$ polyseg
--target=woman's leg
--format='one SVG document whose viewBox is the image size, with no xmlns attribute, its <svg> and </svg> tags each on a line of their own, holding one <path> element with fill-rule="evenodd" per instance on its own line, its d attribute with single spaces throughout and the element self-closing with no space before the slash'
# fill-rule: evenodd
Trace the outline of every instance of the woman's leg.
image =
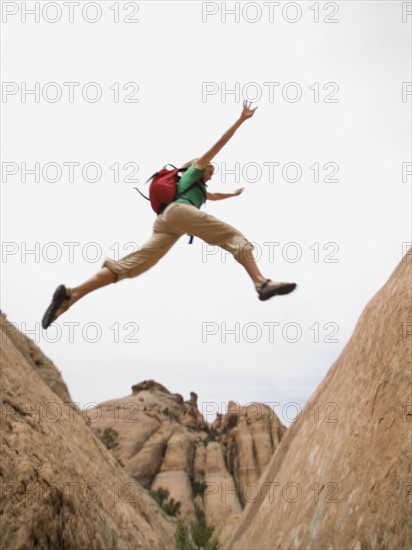
<svg viewBox="0 0 412 550">
<path fill-rule="evenodd" d="M 262 284 L 270 288 L 278 287 L 284 283 L 269 281 L 260 271 L 253 256 L 253 246 L 242 233 L 232 226 L 213 216 L 190 205 L 182 203 L 175 203 L 180 205 L 179 209 L 175 209 L 169 213 L 169 218 L 176 218 L 170 220 L 178 230 L 196 236 L 200 238 L 209 244 L 216 245 L 231 253 L 238 262 L 242 265 L 253 282 L 256 290 L 258 293 Z"/>
<path fill-rule="evenodd" d="M 257 291 L 258 291 L 260 287 L 267 279 L 262 274 L 259 269 L 253 256 L 252 249 L 251 247 L 244 247 L 242 253 L 238 255 L 237 261 L 242 265 L 253 282 Z M 280 283 L 272 282 L 268 282 L 268 286 L 275 286 Z"/>
<path fill-rule="evenodd" d="M 104 261 L 102 269 L 88 280 L 76 287 L 70 288 L 66 287 L 66 291 L 71 296 L 63 302 L 54 315 L 53 322 L 57 318 L 76 302 L 89 293 L 99 288 L 126 278 L 130 278 L 135 277 L 146 271 L 160 260 L 180 237 L 180 234 L 174 234 L 155 230 L 150 239 L 138 250 L 116 261 L 108 258 Z M 155 221 L 155 229 L 159 226 Z"/>
<path fill-rule="evenodd" d="M 117 275 L 106 267 L 104 267 L 97 273 L 92 277 L 85 282 L 78 286 L 67 290 L 71 290 L 71 295 L 67 305 L 72 306 L 76 302 L 87 294 L 91 292 L 116 281 Z M 57 319 L 63 312 L 67 310 L 67 306 L 63 308 L 59 308 L 56 313 L 55 319 Z"/>
</svg>

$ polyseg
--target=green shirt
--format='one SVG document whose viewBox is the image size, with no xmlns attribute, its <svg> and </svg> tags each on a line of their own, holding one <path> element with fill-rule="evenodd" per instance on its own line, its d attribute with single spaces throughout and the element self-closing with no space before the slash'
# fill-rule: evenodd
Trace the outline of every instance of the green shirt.
<svg viewBox="0 0 412 550">
<path fill-rule="evenodd" d="M 206 200 L 206 184 L 203 183 L 193 188 L 175 201 L 176 202 L 182 202 L 191 204 L 197 208 L 200 208 Z M 204 176 L 205 170 L 196 169 L 194 164 L 192 164 L 183 175 L 180 180 L 177 187 L 177 193 L 180 194 L 192 184 Z"/>
</svg>

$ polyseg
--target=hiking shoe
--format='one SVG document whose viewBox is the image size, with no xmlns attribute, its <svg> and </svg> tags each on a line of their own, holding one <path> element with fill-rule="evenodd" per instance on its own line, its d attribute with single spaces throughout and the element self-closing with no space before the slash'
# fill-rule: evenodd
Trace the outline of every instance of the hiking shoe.
<svg viewBox="0 0 412 550">
<path fill-rule="evenodd" d="M 68 289 L 62 284 L 57 287 L 54 293 L 52 300 L 43 317 L 42 322 L 42 328 L 47 329 L 52 323 L 55 319 L 55 316 L 58 309 L 68 310 L 70 306 L 69 302 L 72 293 L 71 289 Z"/>
<path fill-rule="evenodd" d="M 268 286 L 268 282 L 272 282 L 269 278 L 259 287 L 258 294 L 259 300 L 264 301 L 276 295 L 282 295 L 291 293 L 295 289 L 297 285 L 294 283 L 280 283 L 275 286 Z"/>
</svg>

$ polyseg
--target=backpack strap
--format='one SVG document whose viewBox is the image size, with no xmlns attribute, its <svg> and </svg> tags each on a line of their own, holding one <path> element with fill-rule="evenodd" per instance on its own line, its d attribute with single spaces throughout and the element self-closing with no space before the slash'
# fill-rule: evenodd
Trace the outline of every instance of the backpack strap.
<svg viewBox="0 0 412 550">
<path fill-rule="evenodd" d="M 147 185 L 156 175 L 157 177 L 158 172 L 156 172 L 150 177 L 146 180 L 145 185 Z M 150 198 L 145 195 L 136 187 L 133 188 L 136 189 L 141 196 L 145 198 L 145 199 L 150 201 Z"/>
<path fill-rule="evenodd" d="M 190 185 L 190 186 L 180 193 L 179 193 L 176 195 L 174 200 L 180 198 L 189 191 L 196 187 L 199 187 L 203 194 L 205 199 L 206 199 L 206 194 L 204 190 L 199 183 L 204 183 L 202 179 L 200 179 L 198 180 Z"/>
<path fill-rule="evenodd" d="M 171 166 L 174 170 L 178 170 L 178 172 L 184 172 L 188 170 L 188 168 L 185 168 L 177 169 L 177 167 L 169 163 L 162 168 L 168 168 L 166 167 Z M 156 172 L 146 180 L 145 185 L 150 182 L 153 178 L 159 174 L 159 172 Z"/>
<path fill-rule="evenodd" d="M 199 183 L 201 182 L 205 185 L 207 185 L 203 182 L 202 178 L 193 183 L 186 189 L 182 192 L 177 195 L 176 196 L 174 200 L 180 198 L 186 193 L 195 187 L 199 187 L 203 194 L 205 199 L 207 198 L 207 197 L 206 193 L 203 188 Z M 193 242 L 194 237 L 193 235 L 189 235 L 189 243 L 187 244 L 192 244 Z M 188 200 L 194 206 L 195 206 L 190 199 L 185 199 Z"/>
<path fill-rule="evenodd" d="M 133 188 L 136 189 L 141 196 L 145 198 L 145 199 L 150 201 L 150 198 L 145 195 L 136 187 Z"/>
</svg>

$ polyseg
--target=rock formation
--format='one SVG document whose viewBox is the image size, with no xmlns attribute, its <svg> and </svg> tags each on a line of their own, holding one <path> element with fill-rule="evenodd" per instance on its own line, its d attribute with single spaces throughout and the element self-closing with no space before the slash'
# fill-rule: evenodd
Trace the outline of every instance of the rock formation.
<svg viewBox="0 0 412 550">
<path fill-rule="evenodd" d="M 0 476 L 2 493 L 0 541 L 5 548 L 55 547 L 80 548 L 172 548 L 176 519 L 166 516 L 151 496 L 166 489 L 171 499 L 180 504 L 180 517 L 195 519 L 203 511 L 207 525 L 216 527 L 216 532 L 232 527 L 244 506 L 243 483 L 257 479 L 278 444 L 285 429 L 265 405 L 253 404 L 263 413 L 252 419 L 246 408 L 231 402 L 226 415 L 220 415 L 212 427 L 205 421 L 197 406 L 197 393 L 191 392 L 188 401 L 151 379 L 134 385 L 130 396 L 106 402 L 82 413 L 73 403 L 59 371 L 30 338 L 24 335 L 1 313 L 2 359 L 2 461 Z"/>
<path fill-rule="evenodd" d="M 132 395 L 104 403 L 83 413 L 71 404 L 71 398 L 58 370 L 36 345 L 1 314 L 2 357 L 1 368 L 1 467 L 0 542 L 2 548 L 93 548 L 173 549 L 177 520 L 166 515 L 150 495 L 157 497 L 167 489 L 171 498 L 179 502 L 182 516 L 193 518 L 202 511 L 208 525 L 216 527 L 222 545 L 231 549 L 405 549 L 411 547 L 411 454 L 412 430 L 411 361 L 412 320 L 411 305 L 411 279 L 412 253 L 408 254 L 362 313 L 352 337 L 300 415 L 287 431 L 268 406 L 256 402 L 245 407 L 230 401 L 227 411 L 208 426 L 197 406 L 197 396 L 193 391 L 188 402 L 151 379 L 132 386 Z"/>
<path fill-rule="evenodd" d="M 243 496 L 245 483 L 257 480 L 271 457 L 286 429 L 272 411 L 264 404 L 253 404 L 260 413 L 251 417 L 246 408 L 231 402 L 226 415 L 222 415 L 209 427 L 197 407 L 197 393 L 191 392 L 189 401 L 185 401 L 181 395 L 173 394 L 160 384 L 151 379 L 132 386 L 132 395 L 102 403 L 87 412 L 92 428 L 102 433 L 108 430 L 116 434 L 116 444 L 112 449 L 114 455 L 124 466 L 126 471 L 140 484 L 152 491 L 167 489 L 170 497 L 181 504 L 180 515 L 194 519 L 197 512 L 204 512 L 207 524 L 220 531 L 223 526 L 232 525 L 241 513 L 245 500 Z"/>
<path fill-rule="evenodd" d="M 289 428 L 260 479 L 258 488 L 248 503 L 226 545 L 231 549 L 361 549 L 409 549 L 412 543 L 411 514 L 412 481 L 411 476 L 412 410 L 411 385 L 411 355 L 412 321 L 411 309 L 412 255 L 410 250 L 386 283 L 365 308 L 347 345 L 305 407 L 300 418 Z"/>
<path fill-rule="evenodd" d="M 245 407 L 230 401 L 225 415 L 219 415 L 211 427 L 224 433 L 221 442 L 226 463 L 234 478 L 238 496 L 243 507 L 247 503 L 249 487 L 256 483 L 272 456 L 286 430 L 272 409 L 265 404 L 253 403 Z"/>
<path fill-rule="evenodd" d="M 0 547 L 10 549 L 28 549 L 32 548 L 53 549 L 156 548 L 161 549 L 174 548 L 174 521 L 164 514 L 145 490 L 126 473 L 113 456 L 87 425 L 80 412 L 71 406 L 67 389 L 52 365 L 29 339 L 22 339 L 20 334 L 10 332 L 10 325 L 2 316 L 1 390 L 1 464 L 0 468 L 1 500 Z"/>
<path fill-rule="evenodd" d="M 29 338 L 20 331 L 17 326 L 9 321 L 4 313 L 0 312 L 0 318 L 2 345 L 7 339 L 11 340 L 25 359 L 49 387 L 56 394 L 64 401 L 69 402 L 71 399 L 66 385 L 63 380 L 59 371 L 50 359 L 45 356 L 37 345 Z"/>
</svg>

